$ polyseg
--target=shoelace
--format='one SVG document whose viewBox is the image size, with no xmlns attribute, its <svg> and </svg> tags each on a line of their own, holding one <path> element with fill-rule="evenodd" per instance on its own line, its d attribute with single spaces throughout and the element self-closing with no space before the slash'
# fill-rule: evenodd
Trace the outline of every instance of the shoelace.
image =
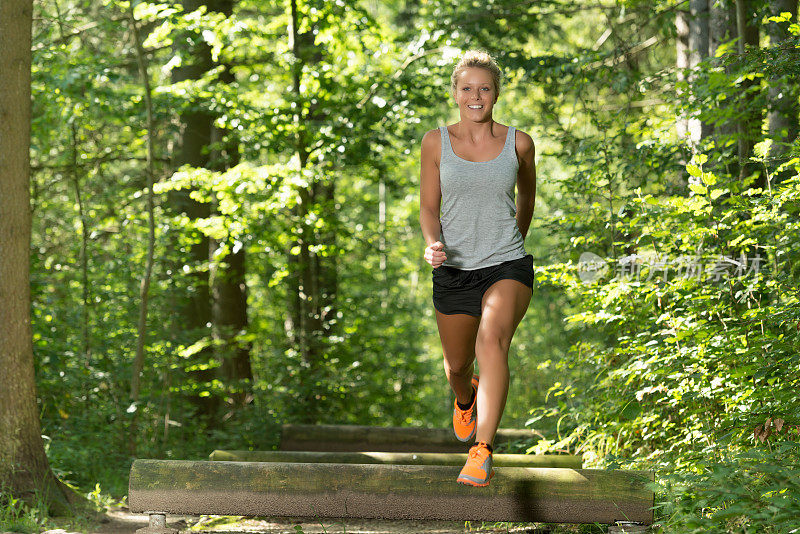
<svg viewBox="0 0 800 534">
<path fill-rule="evenodd" d="M 472 416 L 473 411 L 472 407 L 468 409 L 461 412 L 460 417 L 461 415 L 461 422 L 465 424 L 469 423 Z"/>
<path fill-rule="evenodd" d="M 477 445 L 474 446 L 469 449 L 469 457 L 472 458 L 476 458 L 480 456 L 480 451 L 485 447 L 481 447 Z"/>
</svg>

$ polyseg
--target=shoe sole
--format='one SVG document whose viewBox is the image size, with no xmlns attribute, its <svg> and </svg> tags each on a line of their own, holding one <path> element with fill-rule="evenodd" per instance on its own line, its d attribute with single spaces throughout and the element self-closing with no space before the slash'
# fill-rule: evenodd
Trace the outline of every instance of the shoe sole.
<svg viewBox="0 0 800 534">
<path fill-rule="evenodd" d="M 494 477 L 495 472 L 493 468 L 489 476 L 489 477 L 485 483 L 477 483 L 473 481 L 467 479 L 457 478 L 457 482 L 463 485 L 473 486 L 478 487 L 484 487 L 488 486 L 490 481 Z"/>
</svg>

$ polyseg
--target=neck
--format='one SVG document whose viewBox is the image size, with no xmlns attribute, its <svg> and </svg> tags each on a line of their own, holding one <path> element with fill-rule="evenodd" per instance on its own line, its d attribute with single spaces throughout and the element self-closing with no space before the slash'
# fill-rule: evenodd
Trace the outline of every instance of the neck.
<svg viewBox="0 0 800 534">
<path fill-rule="evenodd" d="M 496 123 L 491 116 L 484 122 L 479 122 L 461 119 L 456 125 L 458 134 L 460 138 L 468 138 L 473 140 L 477 140 L 494 137 L 496 136 L 497 128 Z"/>
</svg>

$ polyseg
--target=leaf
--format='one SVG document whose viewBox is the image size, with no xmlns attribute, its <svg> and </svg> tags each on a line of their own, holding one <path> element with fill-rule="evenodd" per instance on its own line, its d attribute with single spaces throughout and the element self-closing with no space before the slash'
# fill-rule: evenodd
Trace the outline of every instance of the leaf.
<svg viewBox="0 0 800 534">
<path fill-rule="evenodd" d="M 704 184 L 708 186 L 713 185 L 717 182 L 717 178 L 713 173 L 709 172 L 703 172 L 701 176 L 701 178 Z"/>
<path fill-rule="evenodd" d="M 704 186 L 697 184 L 690 184 L 689 187 L 690 190 L 698 194 L 706 194 L 708 189 Z"/>
<path fill-rule="evenodd" d="M 703 174 L 701 170 L 697 165 L 693 164 L 686 164 L 686 169 L 689 174 L 694 177 L 699 177 Z"/>
</svg>

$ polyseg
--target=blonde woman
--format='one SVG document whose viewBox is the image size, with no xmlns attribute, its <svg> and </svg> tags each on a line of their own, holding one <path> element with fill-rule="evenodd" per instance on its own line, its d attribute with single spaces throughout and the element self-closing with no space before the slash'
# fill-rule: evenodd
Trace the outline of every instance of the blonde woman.
<svg viewBox="0 0 800 534">
<path fill-rule="evenodd" d="M 421 150 L 420 224 L 427 245 L 423 257 L 432 267 L 433 301 L 443 351 L 445 374 L 456 397 L 453 414 L 454 433 L 463 442 L 474 441 L 457 482 L 473 486 L 487 486 L 492 476 L 492 445 L 505 405 L 509 382 L 508 352 L 512 337 L 525 314 L 531 298 L 534 277 L 532 256 L 526 253 L 524 242 L 533 214 L 536 183 L 533 140 L 528 134 L 494 121 L 492 112 L 500 91 L 501 72 L 491 56 L 482 51 L 467 51 L 455 67 L 451 77 L 451 93 L 459 110 L 460 119 L 457 123 L 428 131 L 423 135 Z M 481 371 L 480 378 L 474 374 L 475 359 Z"/>
</svg>

